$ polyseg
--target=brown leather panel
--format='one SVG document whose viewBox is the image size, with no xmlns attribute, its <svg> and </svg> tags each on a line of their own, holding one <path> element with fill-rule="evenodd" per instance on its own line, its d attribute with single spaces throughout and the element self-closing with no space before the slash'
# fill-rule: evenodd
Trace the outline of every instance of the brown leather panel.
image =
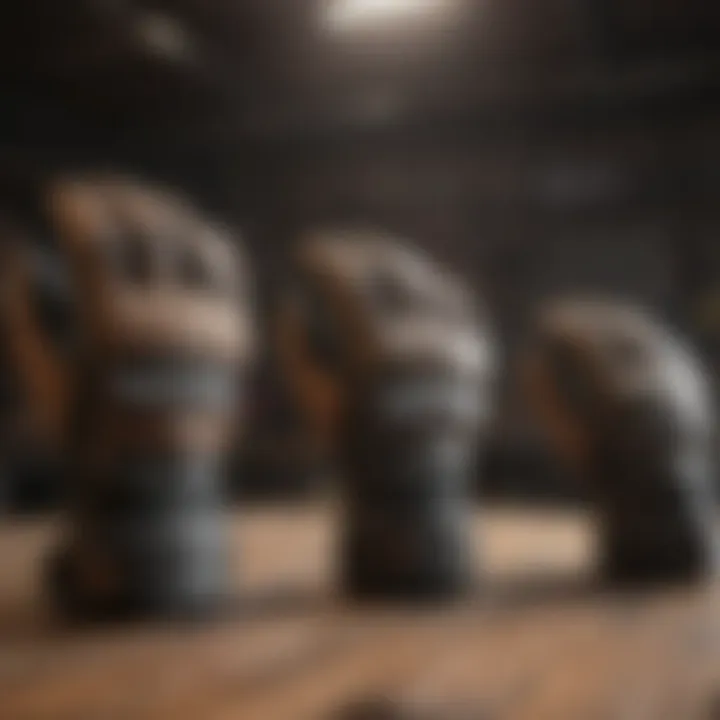
<svg viewBox="0 0 720 720">
<path fill-rule="evenodd" d="M 590 459 L 591 442 L 588 429 L 581 424 L 580 419 L 574 416 L 564 402 L 553 381 L 551 373 L 540 353 L 535 353 L 522 364 L 520 381 L 530 408 L 537 418 L 542 431 L 561 460 L 577 471 L 585 469 Z"/>
<path fill-rule="evenodd" d="M 166 347 L 199 351 L 206 355 L 232 360 L 249 357 L 254 345 L 249 317 L 241 313 L 229 303 L 178 292 L 167 292 L 160 288 L 142 292 L 124 291 L 115 293 L 108 303 L 99 332 L 98 342 L 103 348 L 121 351 L 127 348 L 140 350 Z"/>
<path fill-rule="evenodd" d="M 22 384 L 32 422 L 44 442 L 54 445 L 60 444 L 66 426 L 69 401 L 72 392 L 70 371 L 46 337 L 45 338 L 32 315 L 32 302 L 30 296 L 28 256 L 19 245 L 8 238 L 2 260 L 4 267 L 0 280 L 2 287 L 1 311 L 11 358 Z"/>
</svg>

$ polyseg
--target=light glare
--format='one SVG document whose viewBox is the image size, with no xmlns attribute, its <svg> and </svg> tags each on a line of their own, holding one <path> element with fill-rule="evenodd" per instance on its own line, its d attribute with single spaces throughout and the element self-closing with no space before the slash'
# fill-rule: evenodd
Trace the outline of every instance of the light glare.
<svg viewBox="0 0 720 720">
<path fill-rule="evenodd" d="M 182 24 L 171 17 L 161 14 L 146 14 L 139 18 L 136 27 L 136 33 L 146 49 L 169 59 L 180 60 L 185 60 L 189 58 L 193 50 L 191 39 Z"/>
<path fill-rule="evenodd" d="M 439 0 L 334 0 L 327 9 L 325 18 L 328 26 L 336 30 L 346 30 L 381 24 L 387 21 L 397 21 L 411 16 L 434 15 L 447 5 L 447 1 Z"/>
</svg>

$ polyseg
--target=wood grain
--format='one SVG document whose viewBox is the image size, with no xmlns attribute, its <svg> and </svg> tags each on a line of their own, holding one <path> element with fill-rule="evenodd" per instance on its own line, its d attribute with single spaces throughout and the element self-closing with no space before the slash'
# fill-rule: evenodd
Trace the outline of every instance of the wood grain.
<svg viewBox="0 0 720 720">
<path fill-rule="evenodd" d="M 38 567 L 55 531 L 51 522 L 0 525 L 0 719 L 5 720 L 312 720 L 360 717 L 400 717 L 421 718 L 491 720 L 718 720 L 720 716 L 720 602 L 716 587 L 666 590 L 625 597 L 601 589 L 592 579 L 593 537 L 591 521 L 583 515 L 494 509 L 478 516 L 475 535 L 487 582 L 476 597 L 450 608 L 359 607 L 333 595 L 334 513 L 332 507 L 245 512 L 234 518 L 240 602 L 230 617 L 200 626 L 67 627 L 50 614 L 38 582 Z"/>
</svg>

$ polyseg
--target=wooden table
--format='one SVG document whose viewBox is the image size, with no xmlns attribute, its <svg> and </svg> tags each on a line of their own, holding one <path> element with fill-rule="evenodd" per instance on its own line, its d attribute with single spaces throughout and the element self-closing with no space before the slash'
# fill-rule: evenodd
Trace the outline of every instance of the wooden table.
<svg viewBox="0 0 720 720">
<path fill-rule="evenodd" d="M 37 583 L 38 563 L 54 531 L 49 523 L 0 524 L 0 719 L 5 720 L 312 720 L 349 717 L 383 718 L 379 707 L 361 716 L 359 708 L 383 697 L 415 718 L 494 720 L 716 720 L 720 719 L 720 606 L 717 589 L 666 592 L 644 597 L 620 597 L 595 591 L 589 577 L 593 553 L 591 524 L 582 516 L 494 509 L 478 517 L 476 535 L 488 581 L 483 595 L 451 609 L 360 608 L 334 598 L 331 563 L 335 515 L 330 508 L 252 511 L 237 517 L 234 525 L 245 604 L 238 616 L 202 627 L 141 626 L 69 629 L 49 615 Z"/>
</svg>

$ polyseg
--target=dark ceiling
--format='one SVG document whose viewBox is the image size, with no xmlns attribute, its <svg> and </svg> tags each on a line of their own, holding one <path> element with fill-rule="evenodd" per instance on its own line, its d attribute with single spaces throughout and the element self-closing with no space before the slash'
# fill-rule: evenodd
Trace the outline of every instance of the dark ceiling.
<svg viewBox="0 0 720 720">
<path fill-rule="evenodd" d="M 3 129 L 7 143 L 62 142 L 73 136 L 86 142 L 207 143 L 221 137 L 235 142 L 279 139 L 306 133 L 473 116 L 490 108 L 493 112 L 569 104 L 579 106 L 616 99 L 623 103 L 674 93 L 714 95 L 720 82 L 720 56 L 715 41 L 720 29 L 720 5 L 700 0 L 447 0 L 453 11 L 432 18 L 425 25 L 404 23 L 367 32 L 334 32 L 322 22 L 327 0 L 20 0 L 4 3 L 0 16 L 0 45 L 5 72 Z"/>
<path fill-rule="evenodd" d="M 327 25 L 328 10 L 337 0 L 15 0 L 0 4 L 0 53 L 4 75 L 1 91 L 0 148 L 7 164 L 13 156 L 20 164 L 119 163 L 180 184 L 219 207 L 266 207 L 271 196 L 300 204 L 309 174 L 319 175 L 318 158 L 331 157 L 338 173 L 348 169 L 337 161 L 338 149 L 362 158 L 368 146 L 378 158 L 433 145 L 441 136 L 463 156 L 463 136 L 492 145 L 493 133 L 521 133 L 545 125 L 556 135 L 561 124 L 601 123 L 602 134 L 617 115 L 620 124 L 634 123 L 645 131 L 658 117 L 699 105 L 720 106 L 720 4 L 701 0 L 433 0 L 445 10 L 410 21 L 343 30 Z M 305 193 L 325 194 L 333 187 L 330 175 Z M 274 206 L 265 215 L 282 212 Z"/>
</svg>

